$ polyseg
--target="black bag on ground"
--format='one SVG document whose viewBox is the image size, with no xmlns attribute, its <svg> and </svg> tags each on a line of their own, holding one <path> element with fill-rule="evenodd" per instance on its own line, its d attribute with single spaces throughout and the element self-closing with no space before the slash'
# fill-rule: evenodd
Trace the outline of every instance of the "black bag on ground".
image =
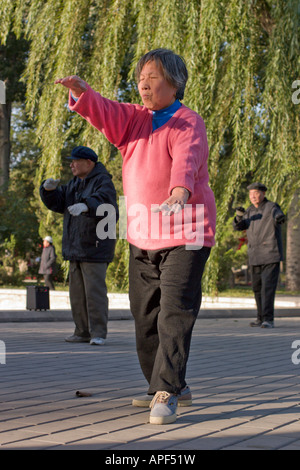
<svg viewBox="0 0 300 470">
<path fill-rule="evenodd" d="M 27 298 L 26 309 L 29 310 L 47 310 L 50 308 L 49 303 L 49 288 L 45 286 L 27 286 Z"/>
</svg>

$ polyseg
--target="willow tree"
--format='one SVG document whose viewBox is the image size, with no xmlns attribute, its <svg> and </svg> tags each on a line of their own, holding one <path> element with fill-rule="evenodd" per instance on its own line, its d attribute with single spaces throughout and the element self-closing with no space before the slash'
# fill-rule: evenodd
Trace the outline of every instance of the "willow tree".
<svg viewBox="0 0 300 470">
<path fill-rule="evenodd" d="M 184 102 L 203 116 L 207 128 L 210 150 L 209 168 L 211 186 L 215 193 L 218 211 L 217 240 L 206 274 L 207 286 L 215 287 L 218 271 L 218 259 L 222 242 L 224 224 L 234 203 L 240 196 L 240 189 L 250 180 L 262 179 L 270 189 L 270 197 L 278 201 L 286 211 L 299 184 L 299 107 L 292 102 L 293 84 L 300 76 L 299 45 L 299 19 L 298 0 L 50 0 L 2 0 L 0 7 L 1 25 L 0 36 L 3 43 L 11 29 L 17 35 L 23 33 L 30 42 L 30 51 L 27 67 L 23 77 L 27 88 L 27 111 L 37 120 L 37 138 L 42 151 L 38 164 L 37 184 L 46 176 L 61 177 L 61 152 L 70 137 L 76 135 L 79 143 L 92 146 L 116 178 L 120 178 L 120 156 L 99 133 L 79 117 L 69 112 L 66 103 L 66 91 L 61 87 L 54 86 L 54 79 L 76 73 L 105 96 L 112 99 L 138 101 L 134 78 L 134 69 L 139 57 L 151 48 L 162 47 L 171 49 L 185 58 L 189 72 L 189 77 Z"/>
</svg>

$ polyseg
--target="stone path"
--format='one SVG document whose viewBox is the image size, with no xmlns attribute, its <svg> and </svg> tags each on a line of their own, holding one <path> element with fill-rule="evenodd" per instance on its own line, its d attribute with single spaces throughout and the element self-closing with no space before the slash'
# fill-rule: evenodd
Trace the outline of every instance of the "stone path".
<svg viewBox="0 0 300 470">
<path fill-rule="evenodd" d="M 146 383 L 140 370 L 135 350 L 134 324 L 132 320 L 110 321 L 107 345 L 100 347 L 87 344 L 67 344 L 63 339 L 74 330 L 72 322 L 1 323 L 0 335 L 0 449 L 103 450 L 116 453 L 147 450 L 171 453 L 177 451 L 181 457 L 199 450 L 256 450 L 267 449 L 300 450 L 300 318 L 278 318 L 274 330 L 251 329 L 246 318 L 200 319 L 196 321 L 186 379 L 193 392 L 193 407 L 178 408 L 178 419 L 174 424 L 162 426 L 148 424 L 149 410 L 131 407 L 131 398 L 146 392 Z M 76 391 L 90 393 L 88 397 L 76 397 Z"/>
</svg>

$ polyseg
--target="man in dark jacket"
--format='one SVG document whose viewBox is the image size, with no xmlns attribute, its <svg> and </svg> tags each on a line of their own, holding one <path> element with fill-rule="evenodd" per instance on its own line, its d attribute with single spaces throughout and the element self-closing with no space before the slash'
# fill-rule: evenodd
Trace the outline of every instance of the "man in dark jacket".
<svg viewBox="0 0 300 470">
<path fill-rule="evenodd" d="M 45 286 L 49 287 L 49 290 L 55 290 L 53 280 L 53 276 L 56 271 L 56 255 L 54 246 L 53 241 L 51 236 L 46 236 L 43 240 L 43 248 L 39 270 L 39 274 L 43 274 L 45 282 Z"/>
<path fill-rule="evenodd" d="M 105 281 L 107 266 L 113 260 L 115 245 L 115 226 L 118 216 L 118 209 L 116 199 L 116 192 L 110 175 L 102 163 L 97 162 L 98 158 L 95 152 L 88 147 L 81 146 L 73 148 L 70 158 L 70 165 L 74 178 L 65 185 L 58 186 L 60 181 L 52 178 L 43 181 L 40 188 L 40 196 L 47 208 L 55 212 L 64 214 L 63 227 L 62 253 L 65 260 L 70 260 L 69 283 L 70 302 L 75 326 L 74 334 L 65 339 L 69 342 L 88 342 L 99 345 L 104 344 L 107 335 L 108 305 L 107 290 Z M 102 230 L 97 230 L 98 222 L 105 220 L 103 211 L 99 210 L 101 206 L 109 212 L 108 229 L 106 233 Z"/>
<path fill-rule="evenodd" d="M 248 256 L 252 279 L 252 287 L 254 292 L 257 308 L 257 320 L 249 324 L 252 326 L 260 326 L 264 328 L 272 328 L 274 325 L 274 305 L 275 295 L 280 269 L 280 262 L 283 258 L 282 240 L 280 224 L 284 222 L 285 217 L 278 204 L 270 201 L 265 196 L 266 186 L 261 183 L 252 183 L 247 188 L 249 191 L 249 197 L 252 204 L 246 210 L 242 207 L 237 207 L 233 225 L 235 230 L 246 230 L 248 241 Z"/>
</svg>

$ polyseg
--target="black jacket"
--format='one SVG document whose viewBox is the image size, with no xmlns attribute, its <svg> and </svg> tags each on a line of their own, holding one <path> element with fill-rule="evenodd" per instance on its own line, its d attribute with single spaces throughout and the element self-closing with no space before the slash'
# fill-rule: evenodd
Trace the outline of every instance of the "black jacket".
<svg viewBox="0 0 300 470">
<path fill-rule="evenodd" d="M 280 224 L 284 221 L 284 215 L 277 203 L 269 201 L 265 198 L 257 209 L 253 204 L 247 209 L 242 217 L 236 216 L 233 222 L 233 226 L 235 230 L 247 230 L 249 265 L 261 265 L 273 263 L 283 260 L 283 254 L 281 230 Z"/>
<path fill-rule="evenodd" d="M 113 219 L 110 223 L 116 223 L 118 218 L 118 208 L 116 198 L 116 192 L 110 175 L 102 163 L 98 162 L 88 176 L 84 179 L 74 177 L 68 184 L 60 186 L 52 191 L 46 191 L 43 186 L 44 180 L 40 188 L 40 195 L 42 200 L 48 209 L 59 213 L 64 214 L 63 229 L 62 252 L 64 259 L 72 261 L 99 262 L 111 262 L 114 255 L 115 241 L 115 236 L 111 238 L 99 239 L 96 232 L 98 223 L 102 220 L 107 218 L 108 213 L 106 212 L 100 217 L 96 215 L 97 208 L 102 204 L 109 204 L 112 209 L 111 213 L 115 213 Z M 88 207 L 89 211 L 77 216 L 71 216 L 67 208 L 72 205 L 80 202 L 85 203 Z"/>
</svg>

